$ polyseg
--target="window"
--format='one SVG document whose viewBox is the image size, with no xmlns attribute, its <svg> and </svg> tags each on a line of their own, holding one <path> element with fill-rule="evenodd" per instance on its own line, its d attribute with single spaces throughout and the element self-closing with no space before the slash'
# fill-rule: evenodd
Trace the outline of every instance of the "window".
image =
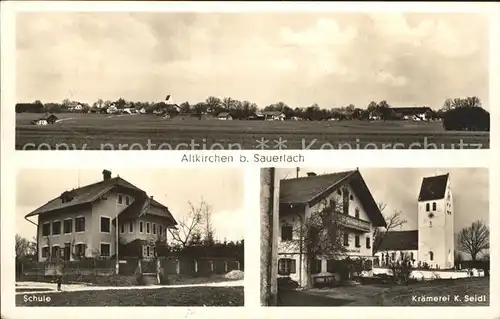
<svg viewBox="0 0 500 319">
<path fill-rule="evenodd" d="M 367 237 L 366 240 L 366 248 L 369 249 L 371 248 L 371 242 L 370 237 Z"/>
<path fill-rule="evenodd" d="M 64 221 L 64 234 L 72 233 L 73 229 L 73 220 L 71 219 L 67 219 L 65 220 Z"/>
<path fill-rule="evenodd" d="M 340 189 L 338 189 L 337 192 L 338 195 L 341 195 L 342 193 Z"/>
<path fill-rule="evenodd" d="M 123 202 L 123 196 L 120 194 L 118 194 L 118 204 L 122 204 Z"/>
<path fill-rule="evenodd" d="M 110 229 L 111 219 L 108 217 L 101 217 L 100 220 L 100 231 L 104 233 L 110 233 Z"/>
<path fill-rule="evenodd" d="M 150 231 L 150 224 L 148 221 L 146 224 L 146 233 L 148 233 L 149 235 Z"/>
<path fill-rule="evenodd" d="M 60 256 L 60 247 L 58 246 L 54 246 L 52 247 L 51 258 L 54 260 L 59 258 Z"/>
<path fill-rule="evenodd" d="M 140 233 L 143 233 L 143 223 L 142 220 L 139 224 L 140 228 L 139 226 L 140 230 L 139 228 Z"/>
<path fill-rule="evenodd" d="M 146 256 L 149 257 L 150 257 L 150 248 L 149 244 L 146 248 Z"/>
<path fill-rule="evenodd" d="M 71 243 L 67 242 L 64 247 L 63 253 L 63 257 L 65 261 L 69 261 L 70 260 L 71 252 Z"/>
<path fill-rule="evenodd" d="M 311 272 L 312 274 L 316 274 L 321 273 L 322 269 L 322 261 L 318 259 L 314 258 L 311 262 Z"/>
<path fill-rule="evenodd" d="M 291 241 L 293 238 L 293 230 L 292 226 L 288 225 L 283 225 L 281 228 L 281 240 L 284 241 Z"/>
<path fill-rule="evenodd" d="M 126 205 L 129 205 L 129 201 L 130 197 L 129 196 L 125 196 L 125 201 Z"/>
<path fill-rule="evenodd" d="M 435 211 L 436 211 L 436 202 L 433 202 L 432 205 L 432 210 Z"/>
<path fill-rule="evenodd" d="M 346 231 L 343 235 L 343 242 L 344 246 L 349 246 L 349 235 Z"/>
<path fill-rule="evenodd" d="M 428 203 L 426 203 L 426 210 L 427 212 L 430 211 L 430 204 Z"/>
<path fill-rule="evenodd" d="M 162 235 L 163 229 L 162 225 L 159 225 L 159 235 Z"/>
<path fill-rule="evenodd" d="M 391 256 L 391 260 L 394 261 L 396 260 L 396 253 L 394 252 L 392 252 Z"/>
<path fill-rule="evenodd" d="M 61 233 L 61 222 L 59 221 L 54 221 L 52 227 L 52 235 L 60 235 Z"/>
<path fill-rule="evenodd" d="M 121 228 L 120 232 L 123 233 L 125 232 L 125 228 L 124 223 L 122 223 L 120 228 Z"/>
<path fill-rule="evenodd" d="M 434 255 L 432 251 L 429 252 L 430 261 L 433 261 L 433 257 Z"/>
<path fill-rule="evenodd" d="M 133 231 L 133 221 L 130 221 L 129 224 L 129 232 L 132 233 Z"/>
<path fill-rule="evenodd" d="M 101 243 L 100 248 L 100 252 L 101 256 L 108 257 L 110 256 L 110 244 L 105 243 Z"/>
<path fill-rule="evenodd" d="M 75 232 L 84 232 L 85 230 L 85 217 L 79 217 L 75 218 Z"/>
<path fill-rule="evenodd" d="M 49 247 L 47 246 L 43 247 L 42 248 L 42 256 L 43 258 L 47 258 L 49 255 Z"/>
<path fill-rule="evenodd" d="M 44 223 L 42 227 L 42 236 L 49 236 L 50 234 L 51 226 L 50 228 L 51 224 L 49 223 Z"/>
<path fill-rule="evenodd" d="M 358 219 L 359 219 L 360 211 L 358 207 L 356 207 L 355 212 L 355 218 Z"/>
<path fill-rule="evenodd" d="M 156 224 L 153 223 L 152 225 L 153 233 L 154 234 L 156 234 Z"/>
<path fill-rule="evenodd" d="M 338 205 L 336 205 L 336 200 L 332 198 L 332 199 L 329 200 L 329 207 L 334 208 Z"/>
<path fill-rule="evenodd" d="M 410 258 L 413 262 L 414 258 L 414 253 L 412 252 L 410 252 Z"/>
<path fill-rule="evenodd" d="M 296 261 L 293 259 L 283 258 L 278 260 L 278 274 L 281 275 L 287 275 L 291 274 L 296 273 Z"/>
<path fill-rule="evenodd" d="M 85 256 L 85 244 L 81 243 L 75 245 L 75 255 L 79 257 L 81 257 Z"/>
<path fill-rule="evenodd" d="M 352 202 L 354 199 L 353 195 L 351 194 L 349 197 Z"/>
<path fill-rule="evenodd" d="M 357 248 L 361 247 L 360 242 L 360 237 L 361 236 L 357 235 L 355 237 L 355 247 Z"/>
</svg>

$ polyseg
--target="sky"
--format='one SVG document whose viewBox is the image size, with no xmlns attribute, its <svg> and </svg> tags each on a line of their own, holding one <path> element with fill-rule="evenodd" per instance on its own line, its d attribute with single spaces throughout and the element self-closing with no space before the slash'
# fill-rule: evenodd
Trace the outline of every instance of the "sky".
<svg viewBox="0 0 500 319">
<path fill-rule="evenodd" d="M 358 168 L 376 202 L 386 204 L 386 208 L 382 212 L 384 216 L 389 216 L 397 210 L 402 212 L 402 218 L 408 222 L 401 228 L 393 230 L 417 230 L 417 200 L 423 178 L 449 173 L 454 203 L 454 232 L 458 233 L 461 229 L 468 226 L 478 219 L 489 225 L 489 171 L 485 168 Z M 316 167 L 317 168 L 300 168 L 299 177 L 307 176 L 307 172 L 314 172 L 318 174 L 330 173 L 348 170 L 355 170 L 356 168 L 337 169 Z M 296 169 L 285 169 L 281 168 L 276 171 L 280 179 L 296 177 Z"/>
<path fill-rule="evenodd" d="M 183 216 L 189 212 L 189 201 L 196 205 L 203 199 L 206 203 L 212 206 L 212 223 L 215 230 L 215 239 L 239 240 L 244 239 L 244 190 L 243 171 L 239 169 L 155 169 L 143 170 L 125 169 L 115 170 L 107 168 L 112 171 L 112 177 L 118 175 L 138 187 L 144 190 L 158 201 L 168 207 L 176 220 L 182 220 Z M 18 172 L 17 181 L 16 208 L 16 233 L 30 239 L 36 235 L 36 227 L 24 219 L 24 216 L 58 196 L 64 191 L 97 182 L 102 180 L 102 170 L 50 169 L 23 169 Z M 29 219 L 36 223 L 36 217 Z"/>
<path fill-rule="evenodd" d="M 26 13 L 17 14 L 17 55 L 16 74 L 17 98 L 18 102 L 59 102 L 66 98 L 91 104 L 99 98 L 113 100 L 120 98 L 136 101 L 162 101 L 168 93 L 175 103 L 204 101 L 208 96 L 227 97 L 254 102 L 261 107 L 282 101 L 294 108 L 318 103 L 324 109 L 352 104 L 365 109 L 371 100 L 385 100 L 392 106 L 424 105 L 439 109 L 446 98 L 478 96 L 488 110 L 489 64 L 488 18 L 485 14 L 471 13 L 217 13 L 82 13 L 60 12 Z"/>
</svg>

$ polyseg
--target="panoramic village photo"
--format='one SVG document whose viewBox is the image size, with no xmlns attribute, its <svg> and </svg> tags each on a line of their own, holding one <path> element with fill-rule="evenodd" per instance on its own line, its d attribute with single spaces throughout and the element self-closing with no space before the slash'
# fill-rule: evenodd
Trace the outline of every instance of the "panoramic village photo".
<svg viewBox="0 0 500 319">
<path fill-rule="evenodd" d="M 112 169 L 108 167 L 103 169 L 18 169 L 17 179 L 15 252 L 16 256 L 16 306 L 244 306 L 244 256 L 243 174 L 241 169 Z"/>
<path fill-rule="evenodd" d="M 488 149 L 490 145 L 489 56 L 488 14 L 484 13 L 340 12 L 309 13 L 177 12 L 71 12 L 19 12 L 16 17 L 15 86 L 15 146 L 17 150 L 223 150 L 375 149 Z"/>
<path fill-rule="evenodd" d="M 318 167 L 314 168 L 261 168 L 261 305 L 266 306 L 486 306 L 490 305 L 489 284 L 490 257 L 489 202 L 489 173 L 487 168 L 360 168 L 342 169 Z"/>
</svg>

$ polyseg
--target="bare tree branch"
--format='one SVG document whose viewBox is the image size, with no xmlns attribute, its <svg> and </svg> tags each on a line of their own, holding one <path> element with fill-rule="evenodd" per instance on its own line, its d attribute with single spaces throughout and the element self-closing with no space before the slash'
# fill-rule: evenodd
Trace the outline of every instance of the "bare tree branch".
<svg viewBox="0 0 500 319">
<path fill-rule="evenodd" d="M 475 221 L 468 227 L 464 228 L 458 233 L 457 238 L 457 246 L 458 250 L 466 253 L 470 254 L 473 261 L 477 261 L 477 256 L 483 252 L 484 250 L 489 249 L 489 228 L 481 221 Z"/>
</svg>

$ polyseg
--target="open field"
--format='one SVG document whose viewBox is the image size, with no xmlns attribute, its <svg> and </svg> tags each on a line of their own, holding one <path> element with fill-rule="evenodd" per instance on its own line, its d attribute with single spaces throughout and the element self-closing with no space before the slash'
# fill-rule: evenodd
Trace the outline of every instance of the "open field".
<svg viewBox="0 0 500 319">
<path fill-rule="evenodd" d="M 489 278 L 485 277 L 478 278 L 473 278 L 449 280 L 438 280 L 414 284 L 406 286 L 407 285 L 361 285 L 331 288 L 326 289 L 311 289 L 307 291 L 287 291 L 280 293 L 281 306 L 487 306 L 490 304 L 489 295 Z M 424 300 L 418 299 L 422 297 L 449 297 L 449 299 Z M 467 300 L 473 297 L 479 297 L 484 296 L 481 300 Z"/>
<path fill-rule="evenodd" d="M 51 293 L 44 294 L 42 293 L 35 294 L 16 294 L 16 306 L 128 306 L 188 306 L 192 307 L 197 306 L 244 306 L 244 287 L 185 287 L 183 288 L 164 288 L 144 290 L 145 289 L 79 291 Z"/>
<path fill-rule="evenodd" d="M 43 114 L 21 113 L 16 115 L 16 149 L 59 150 L 85 149 L 90 150 L 139 150 L 178 149 L 182 150 L 225 149 L 265 150 L 294 149 L 416 149 L 460 149 L 489 148 L 490 138 L 489 132 L 448 132 L 443 129 L 440 122 L 429 123 L 401 121 L 373 122 L 355 121 L 324 122 L 270 121 L 255 121 L 237 120 L 231 121 L 184 119 L 176 119 L 166 120 L 154 115 L 132 115 L 80 114 L 67 113 L 56 115 L 62 120 L 52 125 L 42 126 L 30 125 L 31 120 L 38 118 Z M 259 141 L 267 141 L 264 147 Z"/>
</svg>

